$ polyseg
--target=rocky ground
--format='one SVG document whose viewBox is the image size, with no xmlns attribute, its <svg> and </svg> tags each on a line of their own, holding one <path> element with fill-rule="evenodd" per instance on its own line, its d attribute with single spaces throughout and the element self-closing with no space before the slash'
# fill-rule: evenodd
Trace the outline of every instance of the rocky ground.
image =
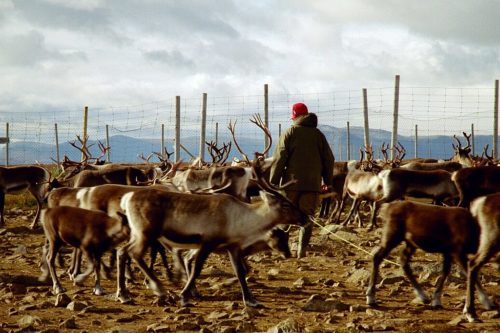
<svg viewBox="0 0 500 333">
<path fill-rule="evenodd" d="M 115 299 L 116 279 L 103 280 L 106 296 L 92 295 L 92 279 L 87 280 L 83 286 L 73 286 L 62 269 L 58 269 L 63 284 L 69 291 L 57 297 L 52 294 L 50 285 L 38 282 L 37 278 L 40 272 L 38 265 L 44 238 L 41 228 L 33 231 L 28 228 L 33 214 L 29 211 L 9 210 L 6 217 L 6 226 L 0 230 L 0 332 L 178 332 L 182 331 L 205 332 L 338 332 L 364 331 L 405 332 L 500 332 L 500 321 L 498 311 L 485 311 L 478 304 L 479 323 L 468 323 L 461 315 L 465 292 L 465 282 L 455 268 L 445 285 L 442 308 L 435 309 L 417 302 L 407 279 L 403 277 L 401 268 L 391 263 L 383 263 L 377 296 L 380 304 L 377 308 L 366 307 L 364 294 L 370 270 L 370 252 L 378 245 L 381 230 L 370 231 L 362 228 L 330 228 L 336 235 L 328 234 L 316 226 L 308 256 L 302 259 L 282 259 L 275 253 L 263 253 L 251 256 L 249 260 L 252 270 L 248 277 L 249 286 L 264 308 L 245 309 L 241 300 L 241 294 L 227 257 L 223 255 L 211 255 L 198 282 L 198 289 L 203 295 L 192 308 L 180 308 L 176 296 L 182 287 L 161 279 L 173 295 L 168 306 L 158 306 L 152 293 L 141 283 L 129 286 L 134 298 L 134 304 L 123 305 Z M 413 262 L 414 271 L 429 295 L 432 291 L 439 273 L 438 256 L 418 251 Z M 491 296 L 498 302 L 500 275 L 498 264 L 490 263 L 483 268 L 482 282 Z M 388 258 L 397 262 L 398 248 Z M 360 247 L 356 248 L 337 237 L 345 239 Z M 296 238 L 296 230 L 291 229 L 292 241 Z M 162 273 L 163 269 L 158 265 L 155 270 Z"/>
</svg>

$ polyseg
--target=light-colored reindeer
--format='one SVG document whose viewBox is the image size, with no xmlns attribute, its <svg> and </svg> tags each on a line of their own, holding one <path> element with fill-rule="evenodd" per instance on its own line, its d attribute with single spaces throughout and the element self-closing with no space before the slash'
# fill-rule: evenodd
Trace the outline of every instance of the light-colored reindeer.
<svg viewBox="0 0 500 333">
<path fill-rule="evenodd" d="M 258 181 L 265 190 L 261 192 L 261 202 L 245 203 L 232 196 L 224 194 L 205 195 L 163 192 L 150 188 L 124 195 L 121 204 L 127 215 L 131 229 L 131 237 L 129 243 L 118 253 L 118 279 L 117 298 L 122 302 L 129 302 L 131 299 L 125 284 L 124 271 L 125 259 L 129 256 L 136 262 L 149 281 L 149 287 L 161 299 L 165 294 L 162 284 L 144 262 L 143 255 L 152 242 L 157 240 L 166 246 L 174 248 L 197 249 L 192 270 L 185 286 L 181 292 L 181 302 L 184 307 L 190 305 L 191 291 L 208 255 L 217 249 L 224 248 L 228 251 L 232 264 L 241 286 L 244 304 L 254 307 L 260 306 L 248 288 L 245 278 L 245 270 L 243 265 L 242 250 L 266 237 L 267 232 L 279 224 L 287 224 L 304 225 L 307 221 L 307 217 L 289 201 L 265 182 L 260 171 L 256 171 Z"/>
</svg>

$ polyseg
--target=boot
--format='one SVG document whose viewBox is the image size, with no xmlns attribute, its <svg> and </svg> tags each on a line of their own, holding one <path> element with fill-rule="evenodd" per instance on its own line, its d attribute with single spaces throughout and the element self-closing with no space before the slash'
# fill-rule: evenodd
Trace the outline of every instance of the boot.
<svg viewBox="0 0 500 333">
<path fill-rule="evenodd" d="M 302 258 L 306 256 L 306 248 L 309 244 L 312 233 L 312 229 L 313 227 L 311 223 L 310 222 L 303 227 L 300 228 L 300 229 L 297 247 L 297 258 Z"/>
</svg>

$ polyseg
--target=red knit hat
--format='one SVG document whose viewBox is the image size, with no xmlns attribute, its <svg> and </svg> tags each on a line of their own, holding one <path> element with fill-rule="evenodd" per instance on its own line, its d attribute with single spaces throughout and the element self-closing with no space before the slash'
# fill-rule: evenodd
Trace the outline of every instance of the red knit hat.
<svg viewBox="0 0 500 333">
<path fill-rule="evenodd" d="M 292 114 L 291 119 L 294 120 L 298 117 L 303 115 L 307 115 L 308 114 L 308 110 L 307 106 L 303 103 L 297 103 L 292 106 Z"/>
</svg>

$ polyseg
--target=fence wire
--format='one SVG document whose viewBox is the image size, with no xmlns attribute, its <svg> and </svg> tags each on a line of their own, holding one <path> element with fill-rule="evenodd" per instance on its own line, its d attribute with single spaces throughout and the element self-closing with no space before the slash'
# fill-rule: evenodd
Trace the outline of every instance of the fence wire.
<svg viewBox="0 0 500 333">
<path fill-rule="evenodd" d="M 493 88 L 400 87 L 399 104 L 398 138 L 407 149 L 407 157 L 418 155 L 422 157 L 449 158 L 452 153 L 453 134 L 462 137 L 462 132 L 471 133 L 473 127 L 477 154 L 484 145 L 492 143 L 494 126 L 494 104 L 495 92 Z M 164 143 L 168 152 L 173 152 L 174 148 L 176 110 L 175 97 L 170 99 L 128 106 L 107 107 L 89 106 L 87 132 L 91 143 L 98 140 L 106 144 L 106 126 L 108 130 L 111 162 L 139 162 L 141 153 L 145 156 L 161 150 L 162 124 L 164 128 Z M 290 109 L 292 104 L 299 101 L 307 104 L 310 112 L 318 114 L 319 126 L 325 134 L 338 160 L 346 158 L 348 148 L 356 159 L 357 151 L 363 144 L 363 98 L 362 89 L 320 93 L 268 94 L 269 126 L 275 144 L 280 133 L 290 126 Z M 16 112 L 0 111 L 0 136 L 6 136 L 7 124 L 10 142 L 8 146 L 9 164 L 49 163 L 57 158 L 56 139 L 56 123 L 60 157 L 65 155 L 77 161 L 80 157 L 79 152 L 69 144 L 83 133 L 83 108 L 50 112 Z M 227 127 L 229 121 L 236 122 L 236 133 L 238 140 L 248 154 L 265 149 L 263 132 L 249 121 L 253 114 L 260 113 L 264 119 L 264 95 L 218 97 L 207 95 L 206 141 L 215 141 L 221 145 L 232 140 Z M 370 140 L 376 149 L 384 142 L 390 144 L 394 107 L 394 87 L 384 87 L 367 89 Z M 202 96 L 181 98 L 180 138 L 184 149 L 180 156 L 187 160 L 192 155 L 199 155 L 200 144 Z M 6 164 L 7 145 L 0 145 L 0 164 Z M 414 151 L 416 125 L 418 129 L 418 152 Z M 351 147 L 347 147 L 347 123 L 349 123 Z M 100 155 L 95 144 L 91 149 L 94 155 Z M 241 157 L 234 147 L 231 156 Z"/>
</svg>

